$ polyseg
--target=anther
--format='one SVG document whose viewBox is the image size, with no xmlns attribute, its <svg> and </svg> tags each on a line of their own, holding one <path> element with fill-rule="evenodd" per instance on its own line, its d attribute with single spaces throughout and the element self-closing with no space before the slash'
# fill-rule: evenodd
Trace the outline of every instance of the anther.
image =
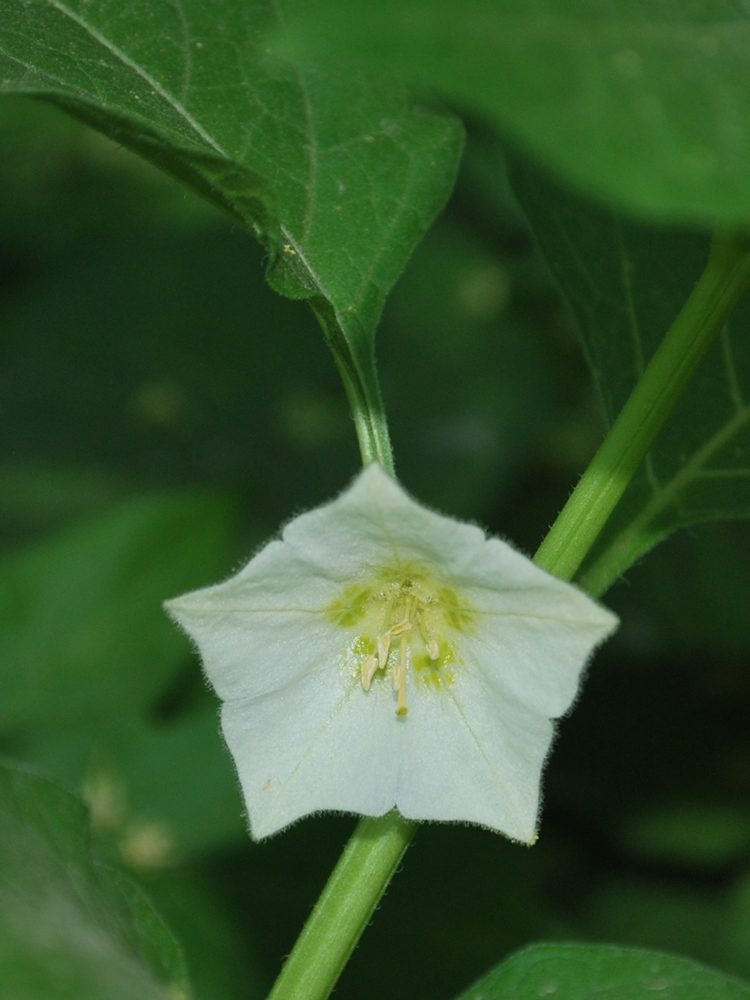
<svg viewBox="0 0 750 1000">
<path fill-rule="evenodd" d="M 439 659 L 439 645 L 436 639 L 432 638 L 426 642 L 426 652 L 431 660 L 436 661 Z"/>
<path fill-rule="evenodd" d="M 379 668 L 382 669 L 385 667 L 388 657 L 392 632 L 388 631 L 378 636 L 377 641 L 377 660 Z"/>
<path fill-rule="evenodd" d="M 412 628 L 412 622 L 407 618 L 401 622 L 394 626 L 390 630 L 390 634 L 393 638 L 401 635 L 405 632 Z"/>
<path fill-rule="evenodd" d="M 378 659 L 371 654 L 366 657 L 361 666 L 361 678 L 362 686 L 365 691 L 369 691 L 375 673 L 378 668 Z"/>
</svg>

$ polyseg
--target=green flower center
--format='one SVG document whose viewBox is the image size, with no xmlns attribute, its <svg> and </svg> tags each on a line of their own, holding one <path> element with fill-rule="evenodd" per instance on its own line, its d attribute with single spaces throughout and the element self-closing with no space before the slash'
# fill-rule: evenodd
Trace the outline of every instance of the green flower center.
<svg viewBox="0 0 750 1000">
<path fill-rule="evenodd" d="M 368 692 L 373 684 L 390 676 L 397 699 L 396 714 L 406 716 L 407 675 L 411 674 L 413 682 L 438 691 L 454 682 L 456 665 L 460 662 L 454 644 L 456 633 L 472 631 L 475 616 L 467 602 L 459 597 L 455 590 L 440 583 L 425 568 L 399 565 L 375 571 L 369 581 L 348 586 L 327 610 L 327 616 L 340 627 L 357 630 L 350 648 L 363 689 Z"/>
</svg>

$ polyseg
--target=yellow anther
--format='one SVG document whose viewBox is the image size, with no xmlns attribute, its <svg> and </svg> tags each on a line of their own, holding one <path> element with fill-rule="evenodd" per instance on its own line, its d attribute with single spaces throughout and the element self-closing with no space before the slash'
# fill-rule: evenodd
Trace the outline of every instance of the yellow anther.
<svg viewBox="0 0 750 1000">
<path fill-rule="evenodd" d="M 362 686 L 365 691 L 369 690 L 375 673 L 379 666 L 377 658 L 371 654 L 365 658 L 361 666 L 361 678 Z"/>
<path fill-rule="evenodd" d="M 390 634 L 393 638 L 401 635 L 412 628 L 412 622 L 407 618 L 402 621 L 390 629 Z"/>
<path fill-rule="evenodd" d="M 452 666 L 456 661 L 452 645 L 445 635 L 446 626 L 453 632 L 469 627 L 471 620 L 464 620 L 469 613 L 461 599 L 451 590 L 438 586 L 421 567 L 385 569 L 372 581 L 347 588 L 331 607 L 331 614 L 342 627 L 358 626 L 358 634 L 351 649 L 357 658 L 356 675 L 366 692 L 389 676 L 393 690 L 397 697 L 397 715 L 407 715 L 406 691 L 412 669 L 415 689 L 427 687 L 436 690 L 453 682 Z"/>
</svg>

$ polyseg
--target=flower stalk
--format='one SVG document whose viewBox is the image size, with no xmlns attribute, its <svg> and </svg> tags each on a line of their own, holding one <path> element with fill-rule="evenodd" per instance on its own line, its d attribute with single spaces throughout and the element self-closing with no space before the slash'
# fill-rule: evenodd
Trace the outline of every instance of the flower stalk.
<svg viewBox="0 0 750 1000">
<path fill-rule="evenodd" d="M 329 996 L 397 868 L 418 827 L 418 822 L 404 820 L 395 810 L 379 818 L 364 818 L 359 822 L 279 976 L 267 1000 L 320 1000 Z"/>
</svg>

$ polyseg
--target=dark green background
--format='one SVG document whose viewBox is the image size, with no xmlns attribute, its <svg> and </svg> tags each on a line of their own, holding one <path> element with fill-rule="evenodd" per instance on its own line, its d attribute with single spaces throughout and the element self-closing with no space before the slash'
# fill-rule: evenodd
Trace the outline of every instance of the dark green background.
<svg viewBox="0 0 750 1000">
<path fill-rule="evenodd" d="M 334 365 L 308 307 L 279 298 L 263 284 L 263 254 L 242 230 L 111 143 L 39 105 L 7 98 L 0 109 L 0 529 L 5 555 L 0 600 L 4 668 L 0 752 L 58 780 L 92 802 L 96 851 L 137 874 L 182 941 L 199 999 L 261 996 L 272 980 L 354 823 L 346 817 L 313 817 L 260 846 L 247 841 L 230 761 L 217 736 L 216 707 L 187 646 L 160 615 L 159 600 L 230 572 L 285 520 L 342 488 L 359 464 L 354 431 Z M 613 589 L 607 600 L 624 616 L 621 631 L 593 664 L 574 712 L 563 722 L 546 774 L 542 838 L 531 851 L 478 828 L 424 826 L 340 984 L 337 997 L 452 997 L 517 946 L 539 939 L 579 939 L 642 944 L 675 951 L 750 977 L 750 675 L 748 671 L 748 529 L 741 522 L 695 530 L 667 541 Z M 400 477 L 419 498 L 451 514 L 476 520 L 531 552 L 541 539 L 601 436 L 604 423 L 572 324 L 500 176 L 494 137 L 473 126 L 457 190 L 445 213 L 418 249 L 389 301 L 378 336 L 380 367 Z M 8 687 L 7 676 L 30 665 L 45 681 L 32 691 Z"/>
</svg>

